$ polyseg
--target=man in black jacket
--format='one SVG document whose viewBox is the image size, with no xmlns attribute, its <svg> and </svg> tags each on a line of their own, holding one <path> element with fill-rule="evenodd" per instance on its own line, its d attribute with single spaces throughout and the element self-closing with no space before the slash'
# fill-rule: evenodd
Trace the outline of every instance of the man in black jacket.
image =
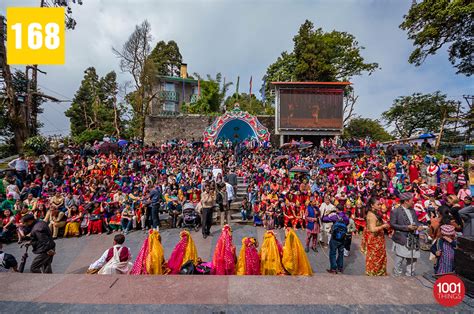
<svg viewBox="0 0 474 314">
<path fill-rule="evenodd" d="M 401 206 L 400 206 L 392 211 L 390 217 L 390 225 L 395 231 L 392 237 L 393 243 L 393 249 L 396 255 L 395 258 L 393 275 L 397 277 L 402 275 L 403 271 L 403 264 L 406 260 L 406 276 L 414 276 L 415 269 L 417 258 L 420 258 L 419 239 L 414 232 L 424 229 L 422 225 L 419 221 L 413 208 L 413 195 L 407 192 L 400 195 Z"/>
<path fill-rule="evenodd" d="M 48 226 L 44 221 L 40 221 L 36 220 L 32 214 L 27 214 L 21 219 L 24 224 L 30 231 L 31 244 L 34 254 L 37 254 L 31 265 L 31 269 L 30 269 L 32 273 L 52 273 L 51 265 L 55 254 L 55 243 L 52 236 L 51 232 Z"/>
</svg>

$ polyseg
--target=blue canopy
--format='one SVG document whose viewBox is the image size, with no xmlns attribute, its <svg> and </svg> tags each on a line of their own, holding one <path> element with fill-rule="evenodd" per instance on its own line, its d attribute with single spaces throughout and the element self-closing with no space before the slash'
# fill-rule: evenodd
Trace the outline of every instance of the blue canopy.
<svg viewBox="0 0 474 314">
<path fill-rule="evenodd" d="M 128 143 L 128 141 L 124 139 L 120 139 L 117 143 L 118 145 L 122 147 L 123 146 L 127 145 Z"/>
<path fill-rule="evenodd" d="M 425 134 L 421 134 L 419 137 L 419 139 L 425 139 L 432 138 L 436 137 L 436 136 L 430 133 L 423 133 Z"/>
<path fill-rule="evenodd" d="M 325 169 L 334 167 L 334 165 L 330 163 L 325 163 L 319 166 L 321 169 Z"/>
</svg>

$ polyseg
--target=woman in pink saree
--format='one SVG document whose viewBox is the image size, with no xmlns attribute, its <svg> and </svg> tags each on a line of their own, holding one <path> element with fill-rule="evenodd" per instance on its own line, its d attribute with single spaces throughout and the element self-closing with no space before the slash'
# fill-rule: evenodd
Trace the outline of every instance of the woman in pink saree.
<svg viewBox="0 0 474 314">
<path fill-rule="evenodd" d="M 182 266 L 188 262 L 188 261 L 192 261 L 196 267 L 198 260 L 198 256 L 196 247 L 189 231 L 185 230 L 180 233 L 180 240 L 175 247 L 170 257 L 168 262 L 168 266 L 170 270 L 170 274 L 179 274 Z"/>
<path fill-rule="evenodd" d="M 242 240 L 242 245 L 239 256 L 237 264 L 237 275 L 260 275 L 260 259 L 257 248 L 258 247 L 258 243 L 256 239 L 252 237 L 244 237 Z"/>
<path fill-rule="evenodd" d="M 231 229 L 229 225 L 225 225 L 222 229 L 222 232 L 217 242 L 214 253 L 212 264 L 212 268 L 211 275 L 235 275 L 236 271 L 235 267 L 236 259 L 236 251 L 235 247 L 232 242 L 232 233 Z"/>
</svg>

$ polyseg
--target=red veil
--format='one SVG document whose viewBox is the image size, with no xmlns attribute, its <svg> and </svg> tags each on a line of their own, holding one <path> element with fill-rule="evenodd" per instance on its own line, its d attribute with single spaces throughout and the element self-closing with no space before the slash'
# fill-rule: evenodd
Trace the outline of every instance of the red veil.
<svg viewBox="0 0 474 314">
<path fill-rule="evenodd" d="M 236 258 L 235 253 L 235 247 L 232 242 L 232 233 L 231 229 L 229 225 L 226 225 L 222 228 L 222 232 L 217 242 L 215 249 L 212 263 L 213 265 L 211 273 L 213 275 L 235 275 L 235 262 Z"/>
</svg>

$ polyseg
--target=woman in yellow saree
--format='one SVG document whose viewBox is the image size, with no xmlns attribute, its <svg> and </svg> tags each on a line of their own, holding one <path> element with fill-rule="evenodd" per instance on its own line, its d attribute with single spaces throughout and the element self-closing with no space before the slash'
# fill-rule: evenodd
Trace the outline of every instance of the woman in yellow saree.
<svg viewBox="0 0 474 314">
<path fill-rule="evenodd" d="M 260 251 L 260 271 L 261 275 L 281 275 L 285 273 L 281 260 L 282 250 L 281 245 L 276 238 L 275 234 L 271 229 L 265 233 L 263 242 Z"/>
<path fill-rule="evenodd" d="M 165 274 L 169 271 L 165 262 L 164 251 L 161 242 L 161 236 L 158 231 L 154 230 L 150 230 L 148 237 L 145 240 L 130 273 L 130 274 L 135 275 L 147 274 L 152 275 L 161 275 Z"/>
<path fill-rule="evenodd" d="M 290 228 L 286 228 L 286 234 L 285 243 L 283 249 L 283 253 L 282 262 L 283 266 L 287 272 L 291 275 L 301 275 L 308 276 L 312 275 L 312 270 L 308 258 L 300 241 L 297 235 L 294 230 Z"/>
<path fill-rule="evenodd" d="M 179 274 L 182 266 L 188 262 L 188 261 L 192 261 L 196 267 L 198 260 L 198 256 L 196 247 L 189 231 L 185 230 L 180 233 L 180 240 L 175 247 L 170 257 L 168 262 L 168 266 L 171 274 Z"/>
<path fill-rule="evenodd" d="M 257 249 L 258 243 L 256 239 L 252 237 L 244 237 L 242 240 L 242 245 L 239 256 L 237 264 L 237 275 L 260 275 L 260 260 Z"/>
</svg>

